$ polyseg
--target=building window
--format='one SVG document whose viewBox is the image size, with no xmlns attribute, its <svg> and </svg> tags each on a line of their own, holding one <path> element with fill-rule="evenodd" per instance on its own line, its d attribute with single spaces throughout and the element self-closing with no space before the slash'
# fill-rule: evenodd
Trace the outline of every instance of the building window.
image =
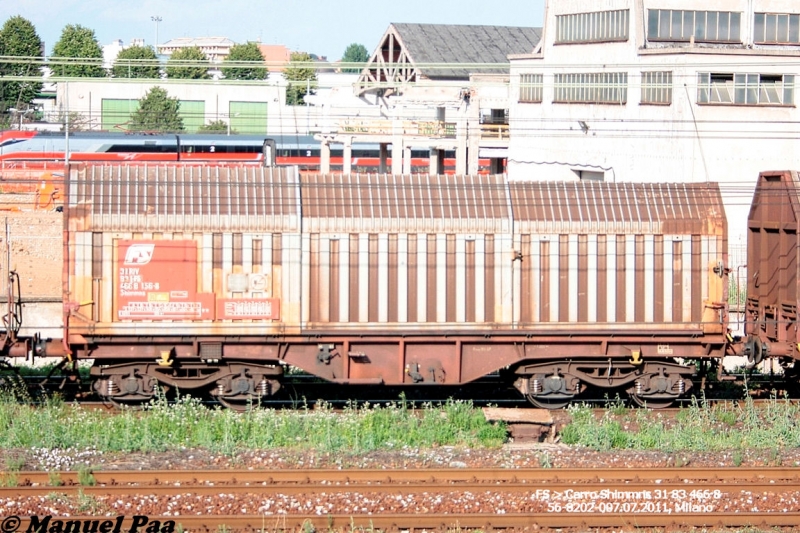
<svg viewBox="0 0 800 533">
<path fill-rule="evenodd" d="M 629 33 L 629 9 L 622 10 L 606 11 L 561 15 L 557 16 L 557 29 L 556 44 L 619 41 L 627 41 Z"/>
<path fill-rule="evenodd" d="M 520 78 L 520 92 L 519 101 L 522 102 L 538 103 L 542 102 L 543 80 L 543 74 L 522 74 Z"/>
<path fill-rule="evenodd" d="M 648 9 L 648 39 L 654 41 L 689 41 L 693 39 L 697 42 L 741 42 L 741 12 L 711 11 L 665 10 L 660 9 Z"/>
<path fill-rule="evenodd" d="M 747 105 L 794 105 L 794 75 L 710 73 L 698 73 L 698 103 L 730 104 Z"/>
<path fill-rule="evenodd" d="M 627 103 L 627 73 L 613 72 L 611 73 L 590 73 L 556 74 L 554 83 L 555 91 L 554 101 L 558 103 L 577 103 L 622 104 Z"/>
<path fill-rule="evenodd" d="M 800 14 L 788 14 L 756 13 L 754 20 L 754 42 L 758 44 L 800 44 Z"/>
<path fill-rule="evenodd" d="M 659 71 L 642 72 L 641 104 L 671 104 L 673 88 L 672 81 L 672 72 L 667 71 L 663 72 Z"/>
</svg>

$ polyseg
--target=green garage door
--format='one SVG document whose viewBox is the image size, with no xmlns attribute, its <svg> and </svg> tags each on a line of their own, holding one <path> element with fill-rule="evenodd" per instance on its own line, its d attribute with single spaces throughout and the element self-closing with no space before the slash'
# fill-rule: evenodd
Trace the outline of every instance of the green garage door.
<svg viewBox="0 0 800 533">
<path fill-rule="evenodd" d="M 183 121 L 184 128 L 187 133 L 196 133 L 201 126 L 205 123 L 205 101 L 185 101 L 181 100 L 179 104 L 179 114 Z"/>
<path fill-rule="evenodd" d="M 267 134 L 267 102 L 242 102 L 232 101 L 229 105 L 231 129 L 241 134 Z"/>
<path fill-rule="evenodd" d="M 128 131 L 131 119 L 131 115 L 137 111 L 139 107 L 139 101 L 135 99 L 102 99 L 101 106 L 101 126 L 103 130 L 112 131 Z"/>
</svg>

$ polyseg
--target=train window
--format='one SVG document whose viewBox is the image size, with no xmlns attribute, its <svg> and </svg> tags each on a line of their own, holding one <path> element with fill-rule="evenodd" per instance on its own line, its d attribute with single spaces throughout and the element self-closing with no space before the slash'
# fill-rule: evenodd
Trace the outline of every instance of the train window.
<svg viewBox="0 0 800 533">
<path fill-rule="evenodd" d="M 145 144 L 139 144 L 135 145 L 125 144 L 111 144 L 105 152 L 114 153 L 125 153 L 129 152 L 146 153 L 172 153 L 176 152 L 176 145 L 154 144 L 147 143 Z"/>
<path fill-rule="evenodd" d="M 227 145 L 225 144 L 217 145 L 181 144 L 181 152 L 186 153 L 261 153 L 261 146 L 248 144 L 234 145 Z"/>
</svg>

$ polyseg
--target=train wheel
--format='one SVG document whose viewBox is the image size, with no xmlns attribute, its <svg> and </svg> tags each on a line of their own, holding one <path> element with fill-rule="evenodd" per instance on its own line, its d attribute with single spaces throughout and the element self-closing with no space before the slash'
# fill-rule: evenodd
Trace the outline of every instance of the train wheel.
<svg viewBox="0 0 800 533">
<path fill-rule="evenodd" d="M 548 374 L 536 374 L 529 377 L 526 397 L 531 404 L 537 407 L 550 410 L 561 409 L 570 404 L 581 390 L 580 383 L 576 376 L 570 374 L 558 373 Z"/>
<path fill-rule="evenodd" d="M 654 364 L 649 366 L 640 374 L 626 391 L 633 402 L 638 405 L 652 409 L 660 409 L 670 407 L 692 387 L 692 380 L 681 371 L 677 369 L 672 365 L 664 365 Z"/>
<path fill-rule="evenodd" d="M 125 409 L 132 410 L 136 411 L 143 410 L 146 404 L 145 400 L 126 400 L 110 397 L 112 398 L 103 398 L 103 403 L 106 407 L 119 409 L 121 410 Z"/>
<path fill-rule="evenodd" d="M 635 394 L 630 394 L 630 398 L 632 402 L 641 407 L 644 407 L 650 409 L 661 409 L 668 408 L 674 405 L 676 400 L 673 398 L 664 399 L 644 398 Z"/>
<path fill-rule="evenodd" d="M 118 374 L 105 376 L 101 379 L 96 379 L 93 383 L 94 390 L 103 401 L 119 408 L 138 408 L 143 406 L 155 396 L 156 392 L 157 382 L 153 377 L 135 372 L 127 374 Z"/>
<path fill-rule="evenodd" d="M 572 397 L 564 398 L 550 398 L 539 396 L 534 396 L 530 395 L 526 395 L 527 400 L 534 406 L 538 408 L 552 410 L 562 409 L 570 404 L 573 399 Z"/>
<path fill-rule="evenodd" d="M 239 374 L 228 376 L 218 381 L 211 394 L 221 405 L 238 412 L 245 412 L 260 406 L 262 401 L 276 393 L 280 389 L 281 383 L 276 379 L 270 379 L 265 375 L 252 374 L 244 369 Z"/>
<path fill-rule="evenodd" d="M 249 399 L 245 401 L 239 400 L 229 399 L 222 397 L 218 397 L 217 400 L 221 405 L 235 412 L 243 413 L 251 411 L 258 408 L 260 406 L 260 402 Z"/>
</svg>

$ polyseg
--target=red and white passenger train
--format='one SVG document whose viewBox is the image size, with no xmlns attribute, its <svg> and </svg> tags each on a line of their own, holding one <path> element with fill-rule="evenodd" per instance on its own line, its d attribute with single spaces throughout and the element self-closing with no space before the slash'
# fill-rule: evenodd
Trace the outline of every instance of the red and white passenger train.
<svg viewBox="0 0 800 533">
<path fill-rule="evenodd" d="M 73 162 L 170 162 L 220 164 L 234 163 L 292 165 L 298 167 L 301 172 L 320 172 L 320 142 L 308 135 L 259 136 L 255 135 L 185 134 L 152 134 L 93 132 L 75 132 L 66 137 L 63 132 L 45 132 L 8 130 L 0 133 L 0 167 L 5 168 L 40 168 L 50 162 L 64 161 L 68 142 L 70 155 L 69 160 Z M 380 168 L 379 144 L 353 144 L 351 165 L 352 173 L 378 173 Z M 429 169 L 429 150 L 413 148 L 411 156 L 411 173 L 427 173 Z M 343 168 L 343 148 L 332 145 L 331 150 L 331 172 L 341 172 Z M 445 151 L 444 174 L 452 174 L 455 170 L 455 151 Z M 488 173 L 489 159 L 480 160 L 481 173 Z M 384 164 L 391 169 L 391 157 Z"/>
</svg>

